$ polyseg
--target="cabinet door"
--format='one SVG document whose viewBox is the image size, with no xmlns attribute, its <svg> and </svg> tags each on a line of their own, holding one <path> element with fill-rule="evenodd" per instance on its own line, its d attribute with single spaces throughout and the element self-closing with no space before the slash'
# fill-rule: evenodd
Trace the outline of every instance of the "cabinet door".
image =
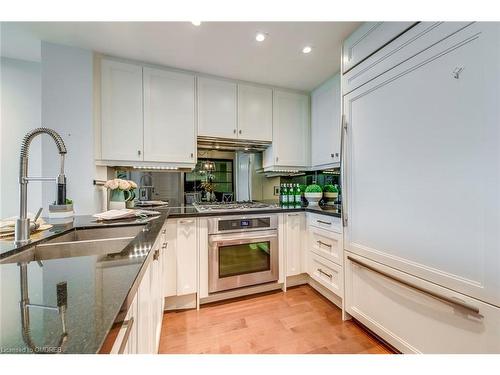
<svg viewBox="0 0 500 375">
<path fill-rule="evenodd" d="M 340 84 L 340 75 L 336 75 L 331 79 L 315 90 L 311 95 L 311 165 L 314 167 L 326 166 L 340 162 L 340 130 L 341 116 L 340 105 L 341 101 Z"/>
<path fill-rule="evenodd" d="M 118 160 L 139 161 L 143 160 L 143 107 L 142 84 L 142 67 L 137 65 L 129 64 L 108 60 L 102 60 L 101 66 L 101 157 L 105 160 Z"/>
<path fill-rule="evenodd" d="M 152 296 L 151 289 L 151 267 L 149 266 L 146 271 L 140 284 L 138 290 L 138 316 L 137 333 L 138 337 L 137 344 L 137 352 L 140 354 L 149 354 L 153 353 L 154 340 L 152 315 L 153 313 L 151 300 Z"/>
<path fill-rule="evenodd" d="M 500 259 L 498 229 L 500 225 L 498 210 L 500 206 L 500 141 L 498 130 L 500 119 L 499 93 L 500 89 L 500 26 L 495 23 L 477 23 L 463 29 L 344 97 L 347 128 L 346 137 L 346 196 L 348 224 L 345 231 L 345 246 L 347 250 L 445 287 L 500 307 Z"/>
<path fill-rule="evenodd" d="M 164 273 L 163 277 L 164 287 L 164 296 L 168 297 L 177 295 L 177 258 L 176 254 L 177 242 L 177 220 L 168 220 L 166 226 L 167 246 L 164 252 Z"/>
<path fill-rule="evenodd" d="M 286 274 L 288 276 L 296 275 L 304 272 L 305 264 L 303 264 L 304 245 L 305 229 L 305 213 L 289 213 L 285 215 L 285 244 L 287 269 Z"/>
<path fill-rule="evenodd" d="M 161 299 L 162 288 L 161 277 L 161 251 L 158 240 L 155 249 L 155 257 L 150 265 L 151 271 L 151 303 L 152 325 L 152 348 L 154 353 L 157 353 L 161 331 L 162 319 L 163 315 Z"/>
<path fill-rule="evenodd" d="M 310 137 L 309 114 L 309 96 L 291 92 L 274 90 L 273 113 L 273 145 L 265 152 L 271 152 L 274 158 L 273 165 L 279 166 L 306 167 L 309 165 L 309 147 Z"/>
<path fill-rule="evenodd" d="M 195 76 L 187 74 L 157 69 L 144 68 L 144 161 L 179 163 L 194 163 L 196 150 L 195 121 Z"/>
<path fill-rule="evenodd" d="M 198 77 L 198 135 L 203 136 L 227 138 L 237 138 L 237 85 L 232 82 L 208 78 Z"/>
<path fill-rule="evenodd" d="M 137 316 L 137 294 L 131 304 L 124 320 L 116 338 L 112 348 L 109 354 L 137 354 L 137 323 L 138 325 Z M 122 345 L 124 347 L 121 351 Z"/>
<path fill-rule="evenodd" d="M 183 219 L 177 221 L 177 295 L 182 295 L 196 293 L 197 289 L 197 244 L 196 223 L 196 219 Z"/>
<path fill-rule="evenodd" d="M 347 71 L 362 61 L 371 54 L 379 49 L 410 27 L 416 22 L 366 22 L 350 35 L 343 43 L 343 72 Z"/>
<path fill-rule="evenodd" d="M 249 140 L 272 141 L 272 89 L 261 87 L 246 85 L 238 85 L 238 138 Z"/>
<path fill-rule="evenodd" d="M 473 299 L 421 279 L 357 256 L 349 255 L 345 262 L 345 308 L 347 312 L 389 343 L 404 353 L 429 353 L 440 354 L 449 353 L 453 354 L 464 353 L 500 353 L 500 308 Z M 479 309 L 479 315 L 462 307 L 460 303 Z M 445 297 L 448 301 L 436 297 Z M 452 303 L 456 300 L 459 304 Z"/>
</svg>

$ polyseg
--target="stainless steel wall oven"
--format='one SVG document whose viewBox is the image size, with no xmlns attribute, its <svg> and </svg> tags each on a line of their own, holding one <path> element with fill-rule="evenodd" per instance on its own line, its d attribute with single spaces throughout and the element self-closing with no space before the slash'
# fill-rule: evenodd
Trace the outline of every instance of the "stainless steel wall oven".
<svg viewBox="0 0 500 375">
<path fill-rule="evenodd" d="M 227 216 L 217 217 L 209 220 L 208 226 L 209 240 L 209 293 L 218 292 L 248 286 L 277 281 L 279 271 L 277 215 L 269 215 Z"/>
</svg>

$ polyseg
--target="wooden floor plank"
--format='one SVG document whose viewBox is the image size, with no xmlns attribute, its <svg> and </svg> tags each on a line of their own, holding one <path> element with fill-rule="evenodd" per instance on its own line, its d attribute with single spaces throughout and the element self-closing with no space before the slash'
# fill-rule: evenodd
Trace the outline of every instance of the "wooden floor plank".
<svg viewBox="0 0 500 375">
<path fill-rule="evenodd" d="M 391 350 L 352 321 L 341 321 L 341 310 L 327 300 L 307 285 L 289 289 L 285 294 L 281 291 L 210 304 L 202 307 L 199 311 L 193 310 L 164 313 L 159 353 L 192 354 L 314 354 L 328 354 L 332 353 L 353 354 L 390 354 Z"/>
</svg>

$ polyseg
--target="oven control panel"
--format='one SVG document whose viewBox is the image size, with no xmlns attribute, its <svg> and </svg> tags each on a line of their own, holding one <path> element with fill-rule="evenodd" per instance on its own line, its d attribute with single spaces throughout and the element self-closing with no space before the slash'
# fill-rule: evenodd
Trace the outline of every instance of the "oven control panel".
<svg viewBox="0 0 500 375">
<path fill-rule="evenodd" d="M 223 219 L 218 221 L 218 231 L 220 231 L 254 229 L 260 228 L 264 229 L 266 228 L 270 228 L 271 224 L 271 221 L 269 217 L 260 217 L 258 218 L 231 219 Z"/>
</svg>

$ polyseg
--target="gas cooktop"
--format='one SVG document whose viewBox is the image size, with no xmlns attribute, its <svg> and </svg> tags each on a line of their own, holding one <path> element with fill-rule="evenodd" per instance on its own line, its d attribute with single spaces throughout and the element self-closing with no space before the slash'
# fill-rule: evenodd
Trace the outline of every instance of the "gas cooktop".
<svg viewBox="0 0 500 375">
<path fill-rule="evenodd" d="M 279 206 L 275 204 L 268 204 L 259 202 L 249 201 L 240 201 L 238 202 L 199 202 L 193 204 L 198 212 L 208 212 L 206 211 L 215 212 L 222 212 L 230 210 L 240 211 L 265 209 L 276 208 Z"/>
</svg>

